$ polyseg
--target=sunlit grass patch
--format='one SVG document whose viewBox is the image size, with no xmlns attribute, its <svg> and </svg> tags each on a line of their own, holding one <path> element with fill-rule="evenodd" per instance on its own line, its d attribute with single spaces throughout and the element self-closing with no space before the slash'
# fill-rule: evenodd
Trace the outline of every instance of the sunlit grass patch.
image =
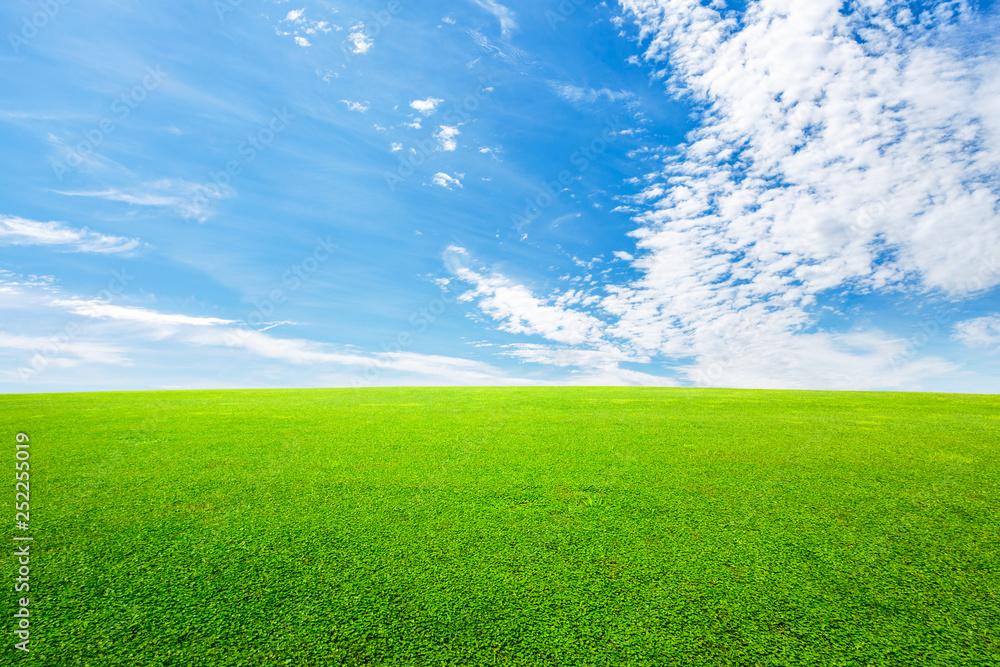
<svg viewBox="0 0 1000 667">
<path fill-rule="evenodd" d="M 1 396 L 0 418 L 9 434 L 27 430 L 32 438 L 33 599 L 37 600 L 31 659 L 40 665 L 530 665 L 1000 665 L 1000 527 L 1000 443 L 993 420 L 1000 403 L 995 397 L 699 390 L 505 388 L 255 391 Z M 6 581 L 13 580 L 13 559 L 6 560 Z"/>
</svg>

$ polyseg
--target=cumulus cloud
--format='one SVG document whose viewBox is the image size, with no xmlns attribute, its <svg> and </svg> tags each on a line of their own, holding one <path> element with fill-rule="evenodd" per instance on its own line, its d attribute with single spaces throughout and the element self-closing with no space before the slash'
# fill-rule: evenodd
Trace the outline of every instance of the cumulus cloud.
<svg viewBox="0 0 1000 667">
<path fill-rule="evenodd" d="M 657 207 L 642 219 L 641 246 L 664 258 L 657 250 L 671 234 L 698 240 L 703 251 L 724 247 L 742 256 L 734 269 L 759 278 L 754 291 L 762 296 L 772 292 L 765 284 L 808 295 L 853 283 L 876 290 L 912 275 L 929 288 L 957 294 L 966 293 L 972 273 L 1000 249 L 997 207 L 1000 190 L 1000 137 L 988 130 L 993 121 L 981 105 L 1000 84 L 1000 68 L 978 59 L 964 59 L 954 50 L 893 23 L 901 2 L 879 3 L 844 14 L 840 1 L 824 0 L 803 4 L 751 2 L 740 23 L 692 0 L 625 0 L 622 4 L 636 16 L 650 42 L 644 57 L 658 66 L 673 68 L 672 86 L 708 107 L 700 127 L 690 135 L 681 160 L 665 167 L 662 180 L 645 198 Z M 927 30 L 954 22 L 944 15 L 927 15 Z"/>
<path fill-rule="evenodd" d="M 440 151 L 455 151 L 457 147 L 457 143 L 455 139 L 460 133 L 457 127 L 446 126 L 442 125 L 434 135 L 438 142 Z"/>
<path fill-rule="evenodd" d="M 432 114 L 436 111 L 437 107 L 444 100 L 437 98 L 429 97 L 423 100 L 415 100 L 410 103 L 411 108 L 416 110 L 425 116 L 428 116 Z"/>
<path fill-rule="evenodd" d="M 329 33 L 334 29 L 341 30 L 340 26 L 332 26 L 326 21 L 310 21 L 305 18 L 305 9 L 289 10 L 280 24 L 290 24 L 276 29 L 278 35 L 293 36 L 295 43 L 302 47 L 308 47 L 313 45 L 305 35 L 317 35 L 321 33 Z"/>
<path fill-rule="evenodd" d="M 369 107 L 367 102 L 363 103 L 346 100 L 341 100 L 347 107 L 349 111 L 351 111 L 363 113 L 368 111 Z"/>
<path fill-rule="evenodd" d="M 78 229 L 69 227 L 59 222 L 40 222 L 12 216 L 0 215 L 0 245 L 39 245 L 52 246 L 60 250 L 76 252 L 107 253 L 125 253 L 136 249 L 140 244 L 139 240 L 93 232 L 86 228 Z"/>
<path fill-rule="evenodd" d="M 355 54 L 362 54 L 367 53 L 369 49 L 373 46 L 373 41 L 364 31 L 364 23 L 359 23 L 352 27 L 347 39 L 352 44 L 352 52 Z"/>
<path fill-rule="evenodd" d="M 442 172 L 437 172 L 432 178 L 432 184 L 448 189 L 452 189 L 453 186 L 462 187 L 462 185 L 459 179 Z"/>
</svg>

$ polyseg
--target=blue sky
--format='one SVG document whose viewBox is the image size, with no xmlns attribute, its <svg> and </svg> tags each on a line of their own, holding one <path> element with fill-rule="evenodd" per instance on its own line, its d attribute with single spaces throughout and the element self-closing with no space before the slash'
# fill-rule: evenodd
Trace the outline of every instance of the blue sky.
<svg viewBox="0 0 1000 667">
<path fill-rule="evenodd" d="M 996 392 L 1000 387 L 1000 88 L 996 7 L 987 2 L 623 0 L 619 3 L 459 0 L 449 3 L 226 0 L 176 3 L 16 1 L 0 9 L 6 36 L 0 52 L 0 392 L 231 387 L 570 384 Z"/>
</svg>

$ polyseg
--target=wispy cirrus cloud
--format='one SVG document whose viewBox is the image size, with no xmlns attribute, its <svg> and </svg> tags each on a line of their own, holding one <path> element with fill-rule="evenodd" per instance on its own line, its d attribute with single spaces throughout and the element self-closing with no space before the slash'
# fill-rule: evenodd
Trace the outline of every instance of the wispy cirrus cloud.
<svg viewBox="0 0 1000 667">
<path fill-rule="evenodd" d="M 213 187 L 177 179 L 161 179 L 125 189 L 110 187 L 100 190 L 55 191 L 64 196 L 97 198 L 139 206 L 171 209 L 183 217 L 203 222 L 214 213 L 213 201 L 232 195 L 229 187 Z"/>
<path fill-rule="evenodd" d="M 99 300 L 67 299 L 53 300 L 52 305 L 65 308 L 75 314 L 92 318 L 98 318 L 139 323 L 148 325 L 187 326 L 207 327 L 225 325 L 235 325 L 235 321 L 218 318 L 195 317 L 176 314 L 168 314 L 140 307 L 115 305 Z"/>
<path fill-rule="evenodd" d="M 592 104 L 603 98 L 611 102 L 634 99 L 635 94 L 623 90 L 615 91 L 605 87 L 600 89 L 579 87 L 566 82 L 554 81 L 549 81 L 548 84 L 559 97 L 573 104 Z"/>
<path fill-rule="evenodd" d="M 525 51 L 509 43 L 497 44 L 481 33 L 474 30 L 467 30 L 466 32 L 483 51 L 492 57 L 496 58 L 518 68 L 525 68 L 534 63 L 529 54 Z"/>
<path fill-rule="evenodd" d="M 500 23 L 502 35 L 505 39 L 510 36 L 511 32 L 519 28 L 515 13 L 507 7 L 498 3 L 494 0 L 473 0 L 477 5 L 494 16 Z"/>
<path fill-rule="evenodd" d="M 50 337 L 8 334 L 0 330 L 0 350 L 34 353 L 26 361 L 24 368 L 72 368 L 86 364 L 99 364 L 125 366 L 133 365 L 126 352 L 120 345 L 108 342 L 98 342 L 87 340 L 61 339 Z"/>
<path fill-rule="evenodd" d="M 103 253 L 127 253 L 134 250 L 140 246 L 140 241 L 136 239 L 97 233 L 85 228 L 73 228 L 59 222 L 40 222 L 13 216 L 0 215 L 0 245 L 34 245 L 51 246 L 59 250 L 70 252 Z"/>
<path fill-rule="evenodd" d="M 62 121 L 73 120 L 88 117 L 85 115 L 77 112 L 39 111 L 24 111 L 0 110 L 0 120 L 18 121 L 22 120 L 35 121 L 33 120 L 50 121 Z"/>
<path fill-rule="evenodd" d="M 51 300 L 50 305 L 88 319 L 100 320 L 128 329 L 111 329 L 104 332 L 104 336 L 127 335 L 134 346 L 138 346 L 143 337 L 155 341 L 171 339 L 185 346 L 214 347 L 246 351 L 258 357 L 295 365 L 325 366 L 351 369 L 361 379 L 360 370 L 372 367 L 409 375 L 443 380 L 449 383 L 505 383 L 510 380 L 501 370 L 485 362 L 441 355 L 428 355 L 409 352 L 387 352 L 365 353 L 307 339 L 274 337 L 261 330 L 250 329 L 233 320 L 162 312 L 148 308 L 110 304 L 104 301 L 73 298 Z M 4 336 L 0 333 L 0 349 L 8 342 L 13 349 L 36 349 L 38 341 L 33 338 Z M 123 357 L 109 355 L 113 346 L 90 342 L 79 346 L 81 350 L 105 351 L 104 363 L 122 363 Z"/>
</svg>

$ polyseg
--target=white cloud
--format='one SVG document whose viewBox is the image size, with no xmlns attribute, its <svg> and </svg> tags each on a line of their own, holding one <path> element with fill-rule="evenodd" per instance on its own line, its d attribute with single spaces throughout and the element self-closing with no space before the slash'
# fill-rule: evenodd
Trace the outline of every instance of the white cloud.
<svg viewBox="0 0 1000 667">
<path fill-rule="evenodd" d="M 767 326 L 765 331 L 723 329 L 721 325 L 716 335 L 698 331 L 693 342 L 697 360 L 679 370 L 696 386 L 713 386 L 779 389 L 873 390 L 897 388 L 918 389 L 925 380 L 942 377 L 958 370 L 956 365 L 940 358 L 916 356 L 907 342 L 880 332 L 868 332 L 841 334 L 824 332 L 807 334 L 787 331 L 777 326 Z"/>
<path fill-rule="evenodd" d="M 307 37 L 300 35 L 300 31 L 305 33 L 305 35 L 315 35 L 321 33 L 330 33 L 333 29 L 341 30 L 340 26 L 331 26 L 328 21 L 309 21 L 304 17 L 305 9 L 290 10 L 281 22 L 294 24 L 294 26 L 289 26 L 292 32 L 282 29 L 276 29 L 277 34 L 282 35 L 292 35 L 296 44 L 302 47 L 308 47 L 312 45 Z"/>
<path fill-rule="evenodd" d="M 363 113 L 369 110 L 368 102 L 363 103 L 355 102 L 347 100 L 341 100 L 341 102 L 347 105 L 348 110 Z"/>
<path fill-rule="evenodd" d="M 955 369 L 941 359 L 906 357 L 902 341 L 877 331 L 843 333 L 816 331 L 815 305 L 826 295 L 916 289 L 959 297 L 1000 285 L 1000 124 L 986 106 L 1000 99 L 1000 68 L 990 59 L 968 58 L 948 43 L 960 38 L 957 20 L 929 12 L 920 31 L 899 28 L 892 18 L 900 2 L 869 3 L 848 12 L 835 0 L 752 2 L 738 21 L 697 0 L 623 0 L 622 5 L 636 16 L 646 48 L 645 60 L 669 77 L 671 91 L 694 101 L 703 110 L 698 127 L 633 202 L 640 210 L 634 235 L 639 252 L 631 262 L 642 278 L 625 285 L 609 285 L 601 307 L 611 320 L 605 335 L 651 355 L 696 361 L 680 370 L 694 381 L 728 385 L 846 388 L 907 387 Z M 563 87 L 564 97 L 585 99 L 590 96 Z"/>
<path fill-rule="evenodd" d="M 439 172 L 434 175 L 432 179 L 432 184 L 449 189 L 450 189 L 454 186 L 461 188 L 462 185 L 459 179 L 442 172 Z"/>
<path fill-rule="evenodd" d="M 126 191 L 111 187 L 97 191 L 57 191 L 57 193 L 68 196 L 93 197 L 141 206 L 172 208 L 183 217 L 195 219 L 203 223 L 213 212 L 212 201 L 232 195 L 231 188 L 208 187 L 204 185 L 175 179 L 162 179 L 157 181 L 146 183 Z"/>
<path fill-rule="evenodd" d="M 446 378 L 451 382 L 470 383 L 504 383 L 509 381 L 500 370 L 486 363 L 466 359 L 436 355 L 426 355 L 407 352 L 376 354 L 377 364 L 392 370 L 418 375 L 427 375 Z"/>
<path fill-rule="evenodd" d="M 373 46 L 373 42 L 371 38 L 363 32 L 364 28 L 364 23 L 357 23 L 351 30 L 348 36 L 348 40 L 352 45 L 352 52 L 355 54 L 362 54 L 367 53 L 369 49 Z"/>
<path fill-rule="evenodd" d="M 751 3 L 741 25 L 689 0 L 624 1 L 654 38 L 645 54 L 649 61 L 675 67 L 673 85 L 709 105 L 711 110 L 690 137 L 681 161 L 662 176 L 671 183 L 664 196 L 654 196 L 658 210 L 644 217 L 643 243 L 654 244 L 659 232 L 676 233 L 685 225 L 701 225 L 682 234 L 707 234 L 733 248 L 752 248 L 739 268 L 814 293 L 855 280 L 876 290 L 908 274 L 918 277 L 928 288 L 963 294 L 979 268 L 1000 250 L 997 176 L 1000 171 L 1000 138 L 985 131 L 989 116 L 981 106 L 982 94 L 1000 85 L 1000 67 L 977 59 L 962 60 L 953 49 L 935 46 L 934 40 L 911 36 L 890 20 L 900 3 L 882 3 L 844 15 L 841 2 L 822 0 L 804 5 L 770 2 Z M 928 31 L 947 19 L 928 15 Z M 735 158 L 749 164 L 745 173 L 731 166 Z M 789 253 L 781 265 L 773 266 L 774 253 Z M 875 261 L 887 251 L 896 256 L 893 261 Z M 864 42 L 842 36 L 865 32 Z"/>
<path fill-rule="evenodd" d="M 115 345 L 83 339 L 79 334 L 71 335 L 64 333 L 47 337 L 10 334 L 0 331 L 0 350 L 35 353 L 25 360 L 19 371 L 20 379 L 28 379 L 50 368 L 71 368 L 86 364 L 97 364 L 129 366 L 131 362 L 120 347 Z"/>
<path fill-rule="evenodd" d="M 29 290 L 51 291 L 56 280 L 51 276 L 40 276 L 34 275 L 28 276 L 20 275 L 0 268 L 0 293 L 5 293 L 9 294 L 20 293 L 26 288 Z"/>
<path fill-rule="evenodd" d="M 300 366 L 346 368 L 350 374 L 341 378 L 342 384 L 386 384 L 405 382 L 401 378 L 417 379 L 422 383 L 449 384 L 525 384 L 525 380 L 507 377 L 500 369 L 483 362 L 455 357 L 420 354 L 408 351 L 363 353 L 305 339 L 277 338 L 258 330 L 251 329 L 234 320 L 166 313 L 146 308 L 114 305 L 103 301 L 74 298 L 51 300 L 50 305 L 87 318 L 106 321 L 111 328 L 103 331 L 104 335 L 119 339 L 126 336 L 137 345 L 142 338 L 160 343 L 167 337 L 188 347 L 215 347 L 245 351 L 258 357 Z M 42 365 L 55 368 L 93 362 L 128 364 L 115 347 L 100 343 L 58 340 L 58 353 L 47 351 L 52 339 L 11 335 L 0 332 L 0 349 L 37 350 L 47 355 Z"/>
<path fill-rule="evenodd" d="M 460 134 L 458 127 L 444 126 L 443 124 L 433 136 L 439 141 L 439 149 L 443 151 L 455 151 L 457 147 L 457 143 L 454 138 Z"/>
<path fill-rule="evenodd" d="M 592 306 L 599 298 L 575 291 L 544 299 L 538 298 L 527 288 L 498 273 L 471 269 L 468 251 L 456 246 L 446 249 L 445 262 L 449 271 L 459 280 L 471 285 L 472 289 L 460 296 L 459 301 L 474 301 L 481 312 L 495 321 L 500 330 L 515 334 L 539 336 L 561 345 L 537 344 L 517 344 L 508 346 L 503 354 L 524 362 L 573 369 L 560 383 L 574 385 L 617 385 L 677 386 L 677 379 L 621 368 L 622 363 L 651 363 L 650 356 L 609 340 L 606 335 L 606 323 L 590 314 L 569 306 Z"/>
<path fill-rule="evenodd" d="M 578 87 L 568 83 L 555 81 L 548 81 L 549 85 L 556 93 L 560 97 L 568 102 L 575 104 L 580 104 L 584 103 L 591 104 L 603 98 L 611 102 L 633 99 L 635 95 L 626 91 L 613 91 L 606 87 L 599 89 Z"/>
<path fill-rule="evenodd" d="M 621 368 L 620 363 L 646 363 L 650 359 L 635 357 L 609 345 L 598 349 L 584 349 L 533 344 L 521 344 L 510 346 L 503 354 L 516 358 L 522 362 L 540 364 L 565 368 L 576 368 L 562 382 L 567 385 L 622 386 L 678 386 L 679 382 L 671 378 Z"/>
<path fill-rule="evenodd" d="M 528 53 L 523 50 L 507 42 L 501 46 L 493 42 L 483 34 L 473 30 L 465 31 L 470 35 L 478 46 L 485 52 L 491 56 L 499 59 L 515 67 L 523 68 L 534 63 Z M 478 60 L 478 58 L 467 65 L 470 67 Z"/>
<path fill-rule="evenodd" d="M 140 244 L 137 239 L 99 234 L 86 229 L 75 229 L 58 222 L 39 222 L 11 216 L 0 215 L 0 245 L 38 245 L 55 246 L 66 251 L 104 253 L 117 253 L 128 252 L 137 248 Z"/>
<path fill-rule="evenodd" d="M 328 33 L 333 30 L 328 22 L 324 21 L 320 21 L 312 24 L 306 28 L 306 33 L 311 35 L 319 32 Z M 336 25 L 336 29 L 340 30 L 340 27 Z"/>
<path fill-rule="evenodd" d="M 235 324 L 235 321 L 216 318 L 195 317 L 175 314 L 167 314 L 152 310 L 136 307 L 114 305 L 100 300 L 68 299 L 70 300 L 53 300 L 52 305 L 65 308 L 75 314 L 92 318 L 100 318 L 140 323 L 149 325 L 188 326 L 214 326 Z"/>
<path fill-rule="evenodd" d="M 465 249 L 451 245 L 445 252 L 445 262 L 448 269 L 456 278 L 472 285 L 472 289 L 460 298 L 464 301 L 477 300 L 477 305 L 484 313 L 498 322 L 501 330 L 519 334 L 538 335 L 558 343 L 577 345 L 586 343 L 595 344 L 603 342 L 604 323 L 591 315 L 549 303 L 534 296 L 529 289 L 500 274 L 476 271 L 469 267 L 470 257 Z"/>
<path fill-rule="evenodd" d="M 1000 345 L 1000 315 L 992 315 L 972 319 L 957 323 L 955 329 L 954 339 L 969 347 L 990 347 Z"/>
<path fill-rule="evenodd" d="M 532 344 L 519 344 L 511 346 L 505 354 L 515 357 L 527 362 L 564 367 L 575 366 L 589 368 L 595 368 L 614 367 L 623 362 L 644 363 L 649 361 L 649 357 L 636 357 L 617 348 L 605 346 L 598 349 L 584 349 L 572 347 L 557 347 L 548 345 Z"/>
<path fill-rule="evenodd" d="M 447 16 L 442 18 L 442 21 L 447 24 L 454 24 L 457 22 L 452 18 Z"/>
<path fill-rule="evenodd" d="M 374 376 L 377 383 L 385 371 L 444 379 L 449 383 L 482 383 L 491 384 L 504 381 L 504 375 L 502 371 L 486 363 L 465 359 L 435 355 L 426 355 L 409 352 L 385 352 L 370 354 L 339 350 L 329 345 L 309 340 L 276 338 L 258 331 L 246 330 L 223 329 L 198 331 L 186 337 L 186 342 L 197 345 L 220 346 L 243 349 L 258 356 L 297 365 L 330 365 L 350 368 L 356 374 L 354 378 L 360 384 L 372 384 L 362 380 L 368 376 L 365 372 Z"/>
<path fill-rule="evenodd" d="M 391 151 L 393 152 L 397 152 L 403 149 L 403 145 L 402 144 L 397 142 L 393 142 L 391 145 Z"/>
<path fill-rule="evenodd" d="M 410 103 L 411 107 L 426 116 L 433 114 L 436 110 L 438 105 L 444 100 L 430 97 L 423 100 L 415 100 Z"/>
<path fill-rule="evenodd" d="M 509 36 L 511 32 L 518 29 L 518 25 L 515 13 L 508 8 L 492 0 L 473 0 L 476 4 L 496 17 L 500 22 L 502 34 L 505 38 Z"/>
</svg>

